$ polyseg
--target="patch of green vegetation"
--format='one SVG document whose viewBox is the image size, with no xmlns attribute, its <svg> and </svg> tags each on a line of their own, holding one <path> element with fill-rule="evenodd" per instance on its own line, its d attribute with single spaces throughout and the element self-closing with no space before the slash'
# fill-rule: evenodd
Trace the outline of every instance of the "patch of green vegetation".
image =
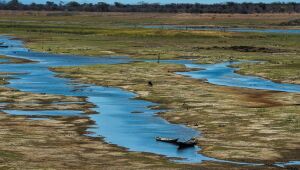
<svg viewBox="0 0 300 170">
<path fill-rule="evenodd" d="M 246 63 L 240 64 L 237 66 L 241 68 L 238 72 L 242 74 L 246 74 L 251 75 L 255 74 L 278 82 L 293 83 L 300 84 L 300 61 L 298 57 L 294 56 L 289 56 L 291 57 L 284 58 L 280 58 L 278 57 L 277 61 L 272 60 L 268 62 L 256 63 Z"/>
<path fill-rule="evenodd" d="M 285 26 L 300 26 L 300 19 L 294 19 L 292 20 L 291 20 L 287 22 L 283 22 L 278 25 Z"/>
<path fill-rule="evenodd" d="M 22 156 L 22 154 L 15 152 L 10 151 L 0 150 L 0 159 L 3 159 L 7 161 L 15 161 L 21 158 Z"/>
<path fill-rule="evenodd" d="M 281 126 L 285 126 L 288 129 L 293 132 L 298 132 L 300 129 L 300 116 L 296 114 L 290 114 L 286 116 L 280 123 Z"/>
</svg>

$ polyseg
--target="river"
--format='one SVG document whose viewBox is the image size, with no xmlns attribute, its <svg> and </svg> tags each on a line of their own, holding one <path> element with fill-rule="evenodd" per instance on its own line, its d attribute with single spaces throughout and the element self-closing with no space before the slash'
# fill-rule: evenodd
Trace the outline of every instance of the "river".
<svg viewBox="0 0 300 170">
<path fill-rule="evenodd" d="M 193 147 L 185 149 L 178 149 L 176 145 L 169 144 L 155 141 L 155 137 L 160 136 L 174 138 L 178 138 L 183 141 L 201 135 L 200 132 L 179 124 L 172 124 L 156 115 L 163 110 L 153 110 L 149 107 L 157 105 L 156 103 L 135 99 L 136 94 L 118 88 L 97 86 L 90 84 L 79 83 L 73 80 L 57 77 L 55 73 L 49 70 L 49 67 L 66 66 L 75 66 L 95 64 L 116 64 L 133 62 L 134 60 L 124 57 L 94 57 L 67 55 L 61 55 L 44 53 L 32 52 L 25 48 L 22 41 L 13 39 L 6 36 L 0 36 L 0 42 L 3 42 L 10 47 L 0 49 L 0 55 L 3 55 L 31 60 L 35 62 L 24 64 L 0 64 L 0 72 L 19 73 L 10 75 L 8 87 L 27 92 L 53 94 L 69 96 L 79 96 L 86 97 L 88 101 L 95 105 L 93 109 L 97 114 L 87 115 L 79 111 L 73 110 L 35 110 L 31 111 L 25 110 L 4 110 L 6 113 L 14 115 L 34 115 L 38 121 L 40 115 L 42 120 L 46 115 L 50 118 L 54 116 L 87 116 L 95 122 L 88 130 L 92 132 L 91 136 L 98 137 L 103 137 L 106 142 L 127 148 L 129 151 L 144 152 L 152 153 L 165 156 L 174 161 L 188 163 L 199 163 L 203 161 L 210 161 L 225 162 L 237 164 L 260 165 L 243 162 L 234 162 L 207 157 L 199 152 L 202 149 L 198 147 Z M 206 70 L 183 73 L 178 73 L 196 78 L 205 79 L 204 75 L 214 78 L 211 79 L 207 78 L 208 82 L 216 84 L 223 85 L 221 82 L 227 78 L 236 79 L 236 81 L 243 81 L 247 78 L 252 77 L 239 75 L 233 72 L 234 68 L 228 67 L 228 63 L 213 65 L 202 65 L 194 64 L 190 61 L 185 60 L 177 61 L 171 60 L 162 62 L 184 64 L 188 67 L 193 68 L 205 68 Z M 282 91 L 299 92 L 300 86 L 284 84 L 280 84 L 287 89 Z M 212 68 L 217 68 L 217 73 L 211 73 Z M 290 164 L 300 164 L 295 160 L 294 162 L 287 162 Z M 226 83 L 225 85 L 234 86 L 236 82 L 230 84 Z M 277 163 L 278 166 L 284 166 L 284 163 Z M 265 81 L 269 82 L 268 80 L 257 78 L 261 81 Z M 273 90 L 278 90 L 279 86 L 275 86 Z M 254 88 L 260 89 L 255 84 Z M 250 88 L 254 85 L 246 85 Z M 220 72 L 225 73 L 218 76 Z"/>
</svg>

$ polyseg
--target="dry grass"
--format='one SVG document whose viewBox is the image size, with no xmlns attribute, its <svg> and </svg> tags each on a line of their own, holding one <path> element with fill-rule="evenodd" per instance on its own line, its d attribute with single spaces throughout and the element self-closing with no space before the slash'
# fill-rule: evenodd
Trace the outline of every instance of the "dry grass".
<svg viewBox="0 0 300 170">
<path fill-rule="evenodd" d="M 16 17 L 20 18 L 25 17 L 36 17 L 31 20 L 39 20 L 38 16 L 41 17 L 48 17 L 50 22 L 54 19 L 61 18 L 65 18 L 70 22 L 75 21 L 79 19 L 78 17 L 86 18 L 86 21 L 92 21 L 89 19 L 93 19 L 96 21 L 108 21 L 107 18 L 110 18 L 110 21 L 114 21 L 114 20 L 122 22 L 127 21 L 125 22 L 137 23 L 143 21 L 143 23 L 155 23 L 176 24 L 181 24 L 185 23 L 191 25 L 210 25 L 208 23 L 219 25 L 222 23 L 226 25 L 229 23 L 235 24 L 239 23 L 250 24 L 260 26 L 271 24 L 278 24 L 282 22 L 300 18 L 300 14 L 296 13 L 289 13 L 257 14 L 206 14 L 176 13 L 132 13 L 128 12 L 124 13 L 120 12 L 108 12 L 104 13 L 90 12 L 58 12 L 36 11 L 0 11 L 0 17 L 7 18 Z"/>
</svg>

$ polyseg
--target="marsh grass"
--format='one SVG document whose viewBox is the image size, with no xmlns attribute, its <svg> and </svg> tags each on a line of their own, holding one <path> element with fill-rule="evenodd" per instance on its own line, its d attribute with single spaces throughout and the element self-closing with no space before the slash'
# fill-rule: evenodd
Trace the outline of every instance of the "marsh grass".
<svg viewBox="0 0 300 170">
<path fill-rule="evenodd" d="M 14 160 L 16 161 L 22 157 L 22 154 L 15 152 L 8 151 L 2 150 L 0 150 L 0 158 L 3 160 Z"/>
</svg>

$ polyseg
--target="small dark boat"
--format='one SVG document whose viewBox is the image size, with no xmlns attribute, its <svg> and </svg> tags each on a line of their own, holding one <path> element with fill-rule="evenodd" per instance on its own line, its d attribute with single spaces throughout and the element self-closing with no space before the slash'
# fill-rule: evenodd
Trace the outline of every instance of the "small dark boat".
<svg viewBox="0 0 300 170">
<path fill-rule="evenodd" d="M 184 142 L 182 142 L 178 141 L 177 144 L 179 149 L 190 147 L 194 147 L 197 143 L 197 140 L 194 138 L 191 139 Z"/>
<path fill-rule="evenodd" d="M 159 141 L 169 143 L 177 144 L 178 140 L 178 138 L 174 139 L 175 138 L 168 138 L 160 137 L 156 137 L 156 141 Z"/>
<path fill-rule="evenodd" d="M 4 45 L 0 45 L 0 48 L 8 48 L 10 46 Z"/>
<path fill-rule="evenodd" d="M 175 138 L 177 139 L 172 138 L 156 137 L 156 141 L 164 142 L 169 143 L 171 143 L 178 146 L 178 149 L 183 149 L 189 147 L 193 147 L 197 144 L 197 140 L 194 138 L 189 139 L 189 140 L 182 142 L 181 140 L 180 142 L 178 138 Z"/>
</svg>

